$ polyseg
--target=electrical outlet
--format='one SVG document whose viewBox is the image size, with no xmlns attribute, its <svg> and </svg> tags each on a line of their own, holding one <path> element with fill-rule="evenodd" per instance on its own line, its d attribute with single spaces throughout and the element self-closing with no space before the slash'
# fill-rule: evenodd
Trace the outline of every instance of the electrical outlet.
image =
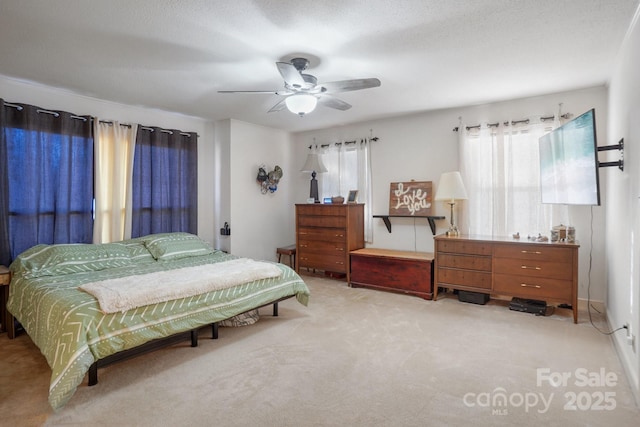
<svg viewBox="0 0 640 427">
<path fill-rule="evenodd" d="M 630 328 L 629 323 L 625 323 L 623 326 L 623 327 L 626 331 L 626 338 L 627 344 L 631 345 L 632 347 L 634 344 L 634 337 Z"/>
</svg>

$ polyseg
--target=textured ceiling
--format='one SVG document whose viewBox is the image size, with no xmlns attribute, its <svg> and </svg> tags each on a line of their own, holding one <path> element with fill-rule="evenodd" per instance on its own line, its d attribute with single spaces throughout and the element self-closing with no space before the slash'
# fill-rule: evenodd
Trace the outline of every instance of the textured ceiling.
<svg viewBox="0 0 640 427">
<path fill-rule="evenodd" d="M 314 0 L 92 0 L 0 0 L 0 75 L 65 89 L 74 93 L 127 104 L 172 111 L 213 120 L 231 118 L 292 131 L 314 129 L 429 110 L 499 101 L 605 84 L 640 0 Z M 346 112 L 319 106 L 313 113 L 301 118 L 287 111 L 266 113 L 280 98 L 274 94 L 219 94 L 218 90 L 279 90 L 283 84 L 274 62 L 304 56 L 311 60 L 307 73 L 315 75 L 320 82 L 373 77 L 381 79 L 382 87 L 339 94 L 340 98 L 354 106 Z"/>
</svg>

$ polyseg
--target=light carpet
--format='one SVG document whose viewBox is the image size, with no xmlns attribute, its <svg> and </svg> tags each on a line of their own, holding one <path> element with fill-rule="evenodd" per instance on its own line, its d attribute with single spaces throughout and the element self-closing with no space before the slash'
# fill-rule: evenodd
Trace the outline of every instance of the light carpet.
<svg viewBox="0 0 640 427">
<path fill-rule="evenodd" d="M 572 323 L 571 311 L 558 309 L 552 316 L 540 317 L 508 310 L 506 303 L 494 300 L 483 306 L 460 302 L 451 293 L 442 296 L 435 302 L 400 294 L 348 287 L 344 282 L 305 276 L 312 293 L 308 308 L 291 299 L 280 303 L 280 316 L 273 318 L 269 308 L 262 309 L 260 321 L 251 326 L 221 329 L 218 341 L 209 339 L 210 329 L 203 329 L 197 349 L 182 343 L 99 370 L 99 385 L 88 388 L 85 382 L 66 406 L 55 414 L 47 404 L 47 390 L 50 372 L 43 357 L 24 333 L 13 341 L 0 334 L 0 425 L 183 426 L 464 426 L 537 425 L 560 426 L 637 426 L 640 415 L 609 336 L 602 335 L 590 325 L 586 312 L 581 312 L 578 325 Z"/>
</svg>

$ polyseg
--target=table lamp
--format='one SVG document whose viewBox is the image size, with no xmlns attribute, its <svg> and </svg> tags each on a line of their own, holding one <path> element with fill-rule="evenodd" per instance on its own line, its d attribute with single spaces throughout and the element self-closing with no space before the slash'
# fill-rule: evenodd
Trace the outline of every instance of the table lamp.
<svg viewBox="0 0 640 427">
<path fill-rule="evenodd" d="M 328 172 L 326 168 L 323 164 L 318 154 L 314 153 L 309 153 L 307 157 L 304 165 L 301 169 L 302 172 L 311 172 L 310 190 L 310 194 L 309 198 L 313 198 L 315 203 L 319 203 L 318 181 L 316 179 L 316 174 L 321 173 Z"/>
<path fill-rule="evenodd" d="M 467 200 L 467 194 L 459 171 L 445 172 L 441 175 L 437 191 L 435 196 L 435 200 L 442 200 L 447 202 L 450 206 L 450 226 L 446 236 L 458 236 L 459 232 L 454 220 L 454 206 L 457 200 Z"/>
</svg>

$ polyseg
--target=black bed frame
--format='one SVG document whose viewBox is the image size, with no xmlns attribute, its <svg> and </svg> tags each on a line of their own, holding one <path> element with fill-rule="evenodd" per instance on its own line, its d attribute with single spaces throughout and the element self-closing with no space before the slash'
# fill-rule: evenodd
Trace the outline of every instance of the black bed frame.
<svg viewBox="0 0 640 427">
<path fill-rule="evenodd" d="M 191 347 L 198 347 L 198 329 L 173 334 L 167 337 L 154 340 L 133 348 L 116 353 L 94 362 L 90 367 L 88 373 L 88 386 L 95 386 L 98 382 L 98 369 L 112 364 L 121 361 L 181 342 L 186 341 L 189 337 L 191 341 Z M 278 302 L 294 297 L 290 295 L 249 310 L 247 312 L 268 306 L 273 304 L 273 316 L 278 317 Z M 218 322 L 211 324 L 212 330 L 212 339 L 218 339 Z"/>
</svg>

